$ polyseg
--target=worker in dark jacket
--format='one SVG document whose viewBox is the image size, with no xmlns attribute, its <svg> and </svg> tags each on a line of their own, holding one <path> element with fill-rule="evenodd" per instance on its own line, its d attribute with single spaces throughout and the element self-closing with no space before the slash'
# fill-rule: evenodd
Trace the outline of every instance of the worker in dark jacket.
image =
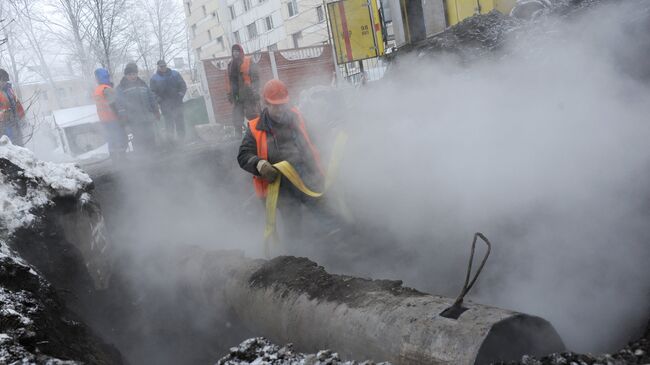
<svg viewBox="0 0 650 365">
<path fill-rule="evenodd" d="M 288 161 L 300 175 L 302 179 L 311 190 L 322 191 L 324 174 L 322 168 L 319 154 L 307 132 L 304 120 L 298 109 L 289 105 L 289 98 L 286 86 L 279 80 L 270 80 L 264 87 L 263 92 L 264 101 L 266 105 L 260 116 L 248 122 L 248 126 L 239 149 L 238 162 L 241 167 L 253 175 L 253 182 L 256 194 L 261 199 L 266 198 L 269 184 L 279 178 L 283 178 L 273 166 L 277 162 Z M 280 192 L 278 202 L 278 207 L 285 221 L 285 226 L 291 225 L 290 233 L 293 239 L 300 238 L 300 228 L 302 224 L 300 209 L 304 205 L 315 207 L 318 203 L 301 192 L 287 180 L 283 180 L 280 185 Z"/>
<path fill-rule="evenodd" d="M 187 86 L 181 75 L 176 71 L 168 68 L 165 60 L 159 60 L 157 63 L 158 68 L 156 73 L 152 77 L 150 81 L 150 87 L 152 91 L 156 96 L 165 121 L 166 134 L 168 139 L 173 140 L 176 136 L 181 143 L 185 137 L 185 127 L 183 111 L 183 99 L 187 90 Z"/>
<path fill-rule="evenodd" d="M 244 118 L 250 120 L 256 118 L 259 114 L 259 77 L 257 67 L 250 57 L 245 55 L 243 49 L 238 43 L 232 46 L 232 59 L 228 66 L 227 84 L 228 92 L 227 96 L 229 101 L 233 106 L 232 122 L 237 136 L 241 138 L 244 124 Z"/>
<path fill-rule="evenodd" d="M 117 88 L 117 94 L 116 105 L 118 114 L 121 120 L 125 122 L 130 129 L 134 136 L 134 149 L 136 153 L 145 152 L 152 152 L 155 148 L 156 144 L 155 131 L 155 121 L 161 117 L 158 108 L 154 95 L 144 81 L 138 77 L 138 69 L 136 63 L 128 63 L 124 70 L 124 76 Z"/>
</svg>

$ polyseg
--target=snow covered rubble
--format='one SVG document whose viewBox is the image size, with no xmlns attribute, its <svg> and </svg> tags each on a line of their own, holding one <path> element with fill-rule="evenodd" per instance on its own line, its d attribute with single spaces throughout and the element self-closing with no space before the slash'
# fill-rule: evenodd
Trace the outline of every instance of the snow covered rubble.
<svg viewBox="0 0 650 365">
<path fill-rule="evenodd" d="M 326 365 L 369 365 L 374 363 L 370 361 L 357 362 L 353 361 L 344 361 L 340 359 L 338 354 L 329 350 L 320 351 L 316 354 L 307 354 L 296 352 L 291 344 L 280 347 L 261 337 L 246 340 L 236 347 L 230 348 L 230 353 L 219 360 L 216 365 Z M 558 354 L 551 354 L 540 359 L 530 356 L 525 356 L 518 362 L 498 363 L 493 365 L 630 365 L 634 364 L 645 365 L 650 364 L 650 321 L 644 337 L 631 343 L 616 353 L 595 355 L 587 354 L 578 354 L 569 352 Z M 386 362 L 378 364 L 391 364 Z"/>
<path fill-rule="evenodd" d="M 236 347 L 231 348 L 229 354 L 218 361 L 217 365 L 242 365 L 246 364 L 257 365 L 278 365 L 282 364 L 303 365 L 370 365 L 375 363 L 371 361 L 358 362 L 354 361 L 342 361 L 337 353 L 329 350 L 324 350 L 320 351 L 316 354 L 307 354 L 296 352 L 291 344 L 281 347 L 272 343 L 263 337 L 258 337 L 246 340 Z M 377 365 L 390 365 L 390 363 L 383 362 Z"/>
<path fill-rule="evenodd" d="M 17 235 L 35 240 L 56 237 L 42 229 L 41 221 L 48 215 L 47 209 L 55 205 L 55 199 L 69 198 L 81 201 L 89 200 L 87 190 L 93 185 L 90 177 L 71 164 L 57 164 L 39 161 L 29 150 L 13 145 L 5 135 L 0 140 L 0 227 L 0 364 L 73 364 L 82 363 L 105 364 L 121 364 L 121 357 L 111 348 L 98 339 L 86 325 L 77 320 L 75 315 L 66 308 L 55 289 L 37 269 L 18 253 Z M 57 261 L 56 265 L 65 265 L 70 263 Z M 35 247 L 48 249 L 47 245 Z"/>
</svg>

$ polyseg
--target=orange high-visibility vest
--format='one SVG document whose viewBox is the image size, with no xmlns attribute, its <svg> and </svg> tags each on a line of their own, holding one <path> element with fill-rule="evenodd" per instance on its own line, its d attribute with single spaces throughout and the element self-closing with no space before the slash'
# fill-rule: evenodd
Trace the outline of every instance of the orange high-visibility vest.
<svg viewBox="0 0 650 365">
<path fill-rule="evenodd" d="M 255 138 L 257 147 L 257 156 L 261 159 L 268 160 L 267 132 L 256 128 L 261 117 L 257 117 L 249 122 L 249 128 L 253 137 Z M 307 132 L 304 120 L 297 108 L 293 107 L 291 111 L 298 116 L 298 126 L 314 158 L 316 166 L 321 175 L 324 176 L 324 171 L 321 165 L 319 153 L 311 141 Z M 265 198 L 267 195 L 269 183 L 259 176 L 253 175 L 253 182 L 256 195 L 261 198 Z"/>
<path fill-rule="evenodd" d="M 94 94 L 94 98 L 96 103 L 97 113 L 99 117 L 100 121 L 105 122 L 115 121 L 119 119 L 117 115 L 114 110 L 110 107 L 109 103 L 105 95 L 104 96 L 104 91 L 111 88 L 111 86 L 105 84 L 101 84 L 96 87 Z"/>
<path fill-rule="evenodd" d="M 245 86 L 249 86 L 249 88 L 252 84 L 251 75 L 250 77 L 251 58 L 248 56 L 244 56 L 244 58 L 240 67 L 240 74 Z M 227 86 L 228 92 L 231 92 L 230 76 L 228 73 L 228 77 L 226 77 Z"/>
<path fill-rule="evenodd" d="M 25 112 L 22 105 L 18 99 L 13 91 L 13 89 L 9 89 L 8 92 L 12 94 L 8 96 L 3 90 L 0 90 L 0 111 L 3 111 L 5 113 L 0 114 L 0 121 L 9 121 L 10 117 L 11 104 L 9 98 L 9 97 L 13 98 L 15 102 L 15 115 L 18 120 L 22 120 L 25 116 Z"/>
</svg>

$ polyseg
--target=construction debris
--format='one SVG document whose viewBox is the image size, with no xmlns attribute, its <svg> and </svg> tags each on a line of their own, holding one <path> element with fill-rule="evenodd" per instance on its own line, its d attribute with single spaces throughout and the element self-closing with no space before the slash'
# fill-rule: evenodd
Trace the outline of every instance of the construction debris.
<svg viewBox="0 0 650 365">
<path fill-rule="evenodd" d="M 554 354 L 537 359 L 532 356 L 525 356 L 518 362 L 499 362 L 494 365 L 558 365 L 562 364 L 571 365 L 617 365 L 650 364 L 650 320 L 645 334 L 641 339 L 630 343 L 625 347 L 617 352 L 610 354 L 590 355 L 592 354 L 580 354 L 569 352 Z"/>
<path fill-rule="evenodd" d="M 316 354 L 306 354 L 295 351 L 292 344 L 281 347 L 272 343 L 263 337 L 258 337 L 249 339 L 243 342 L 237 347 L 231 348 L 229 354 L 218 361 L 217 365 L 242 365 L 247 364 L 270 365 L 295 364 L 296 365 L 372 365 L 376 363 L 370 361 L 359 362 L 353 361 L 342 361 L 337 353 L 330 350 L 324 350 L 320 351 Z M 390 363 L 383 362 L 376 365 L 390 365 Z"/>
</svg>

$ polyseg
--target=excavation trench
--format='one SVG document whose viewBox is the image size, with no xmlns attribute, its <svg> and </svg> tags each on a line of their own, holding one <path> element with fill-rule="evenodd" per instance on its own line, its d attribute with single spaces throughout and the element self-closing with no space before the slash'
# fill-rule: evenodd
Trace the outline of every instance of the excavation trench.
<svg viewBox="0 0 650 365">
<path fill-rule="evenodd" d="M 526 354 L 544 355 L 564 348 L 562 341 L 551 325 L 541 318 L 465 301 L 466 310 L 456 319 L 444 318 L 439 314 L 453 303 L 453 299 L 426 294 L 403 286 L 399 281 L 361 279 L 353 276 L 331 275 L 324 268 L 305 258 L 282 256 L 268 261 L 246 258 L 258 252 L 262 219 L 260 205 L 249 197 L 249 182 L 233 163 L 236 145 L 223 144 L 218 146 L 194 145 L 153 160 L 133 161 L 126 166 L 98 165 L 84 167 L 94 179 L 93 200 L 101 207 L 103 222 L 97 210 L 83 211 L 72 209 L 62 213 L 59 224 L 68 242 L 75 244 L 88 271 L 82 275 L 72 270 L 45 270 L 51 281 L 68 292 L 66 300 L 81 317 L 108 342 L 114 344 L 129 363 L 186 364 L 212 363 L 228 352 L 229 348 L 250 337 L 263 336 L 277 343 L 295 343 L 296 350 L 305 352 L 328 348 L 340 353 L 344 359 L 387 361 L 399 364 L 486 364 L 498 360 L 515 360 Z M 329 253 L 322 258 L 336 267 L 351 266 L 359 256 Z M 357 244 L 357 251 L 367 249 L 366 255 L 383 242 L 375 236 Z M 71 285 L 69 278 L 86 278 L 83 282 Z M 84 221 L 100 223 L 100 230 Z M 35 260 L 46 268 L 48 260 Z M 94 243 L 80 242 L 84 236 Z M 247 247 L 241 240 L 255 243 Z"/>
</svg>

